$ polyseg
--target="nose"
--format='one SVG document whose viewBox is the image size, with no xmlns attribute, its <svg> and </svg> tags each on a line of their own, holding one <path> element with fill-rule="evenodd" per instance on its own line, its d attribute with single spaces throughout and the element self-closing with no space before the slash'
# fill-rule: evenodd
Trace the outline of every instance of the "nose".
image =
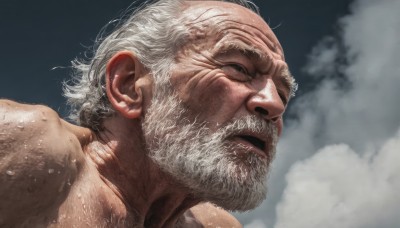
<svg viewBox="0 0 400 228">
<path fill-rule="evenodd" d="M 269 120 L 273 122 L 277 122 L 283 114 L 285 110 L 285 106 L 279 94 L 275 85 L 272 81 L 268 81 L 268 82 L 262 89 L 251 95 L 246 104 L 249 111 L 254 114 L 260 116 L 265 119 Z"/>
</svg>

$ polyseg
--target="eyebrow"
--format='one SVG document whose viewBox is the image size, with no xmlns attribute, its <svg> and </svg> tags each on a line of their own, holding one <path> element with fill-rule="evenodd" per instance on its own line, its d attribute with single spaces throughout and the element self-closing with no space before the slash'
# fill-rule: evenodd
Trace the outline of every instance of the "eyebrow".
<svg viewBox="0 0 400 228">
<path fill-rule="evenodd" d="M 265 62 L 269 61 L 268 57 L 260 51 L 257 49 L 251 46 L 241 42 L 228 42 L 230 43 L 226 43 L 217 46 L 215 51 L 216 55 L 223 54 L 230 52 L 239 52 L 248 57 L 254 59 Z"/>
<path fill-rule="evenodd" d="M 266 55 L 259 50 L 251 46 L 241 42 L 230 42 L 217 46 L 216 48 L 214 57 L 219 55 L 224 54 L 231 52 L 239 52 L 249 58 L 258 61 L 267 63 L 271 63 L 270 57 Z M 298 88 L 298 85 L 293 76 L 289 70 L 287 66 L 279 73 L 279 77 L 282 84 L 288 89 L 289 93 L 289 98 L 294 97 L 296 92 Z"/>
<path fill-rule="evenodd" d="M 289 88 L 289 99 L 295 96 L 295 94 L 298 88 L 298 85 L 293 76 L 290 72 L 288 68 L 286 66 L 281 72 L 280 76 L 281 80 L 285 87 Z"/>
</svg>

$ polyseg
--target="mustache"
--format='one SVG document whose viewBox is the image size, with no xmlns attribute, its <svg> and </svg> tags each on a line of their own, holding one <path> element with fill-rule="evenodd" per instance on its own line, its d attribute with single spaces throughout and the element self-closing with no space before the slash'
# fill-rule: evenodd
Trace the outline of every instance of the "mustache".
<svg viewBox="0 0 400 228">
<path fill-rule="evenodd" d="M 278 129 L 276 125 L 272 122 L 253 115 L 249 115 L 240 118 L 234 119 L 230 121 L 221 128 L 221 130 L 226 132 L 230 135 L 232 134 L 249 133 L 254 133 L 258 135 L 260 135 L 266 138 L 273 137 L 277 137 Z"/>
</svg>

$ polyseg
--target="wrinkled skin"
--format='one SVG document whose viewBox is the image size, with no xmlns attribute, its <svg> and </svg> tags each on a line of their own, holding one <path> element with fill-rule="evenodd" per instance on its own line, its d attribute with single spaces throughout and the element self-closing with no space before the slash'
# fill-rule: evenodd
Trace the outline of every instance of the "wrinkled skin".
<svg viewBox="0 0 400 228">
<path fill-rule="evenodd" d="M 0 227 L 174 227 L 177 223 L 184 227 L 240 227 L 239 222 L 221 208 L 203 202 L 208 200 L 199 198 L 183 185 L 164 172 L 147 157 L 141 126 L 141 121 L 151 103 L 153 84 L 152 76 L 135 57 L 134 53 L 122 52 L 116 54 L 107 66 L 107 96 L 118 113 L 104 122 L 104 131 L 98 132 L 70 124 L 60 119 L 54 111 L 44 106 L 25 105 L 6 100 L 0 101 L 0 202 Z M 282 50 L 272 31 L 260 17 L 246 9 L 229 3 L 200 1 L 188 4 L 183 14 L 191 31 L 191 41 L 177 54 L 176 61 L 171 73 L 171 82 L 176 93 L 190 112 L 187 119 L 207 122 L 210 129 L 215 129 L 232 119 L 248 115 L 256 115 L 275 124 L 278 131 L 282 131 L 282 115 L 289 99 L 290 89 L 289 77 Z M 236 142 L 246 144 L 255 153 L 263 154 L 255 146 L 238 138 Z"/>
<path fill-rule="evenodd" d="M 189 43 L 177 56 L 177 63 L 172 71 L 172 82 L 178 92 L 179 96 L 200 121 L 205 120 L 212 126 L 223 124 L 232 119 L 250 114 L 259 115 L 266 119 L 275 121 L 280 133 L 282 128 L 282 115 L 290 96 L 290 85 L 287 81 L 290 77 L 287 72 L 287 65 L 284 60 L 283 52 L 277 39 L 266 23 L 252 12 L 240 7 L 222 2 L 203 2 L 194 4 L 185 12 L 190 12 L 187 16 L 190 21 L 187 26 L 196 26 L 192 31 L 192 38 L 194 42 Z M 259 111 L 260 107 L 269 113 L 263 116 Z M 254 50 L 259 53 L 245 53 L 245 49 L 250 52 Z M 210 7 L 211 3 L 222 7 Z M 213 28 L 217 25 L 217 29 Z"/>
</svg>

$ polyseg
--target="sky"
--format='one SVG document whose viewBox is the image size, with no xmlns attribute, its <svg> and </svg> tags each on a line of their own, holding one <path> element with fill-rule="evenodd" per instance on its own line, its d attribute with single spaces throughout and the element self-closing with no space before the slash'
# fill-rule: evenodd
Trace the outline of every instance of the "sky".
<svg viewBox="0 0 400 228">
<path fill-rule="evenodd" d="M 400 91 L 400 9 L 400 0 L 341 0 L 331 1 L 309 0 L 262 0 L 254 2 L 260 7 L 261 14 L 274 30 L 284 49 L 287 61 L 299 84 L 299 90 L 285 115 L 285 127 L 268 182 L 269 193 L 266 201 L 254 211 L 235 215 L 248 228 L 311 228 L 316 227 L 369 228 L 381 227 L 386 228 L 400 227 L 400 127 L 399 103 Z M 82 59 L 99 31 L 107 22 L 118 17 L 124 9 L 130 5 L 131 1 L 76 1 L 15 1 L 0 1 L 0 61 L 1 71 L 0 97 L 13 99 L 21 102 L 46 104 L 65 116 L 68 111 L 61 93 L 61 81 L 69 79 L 70 61 L 77 57 Z"/>
</svg>

